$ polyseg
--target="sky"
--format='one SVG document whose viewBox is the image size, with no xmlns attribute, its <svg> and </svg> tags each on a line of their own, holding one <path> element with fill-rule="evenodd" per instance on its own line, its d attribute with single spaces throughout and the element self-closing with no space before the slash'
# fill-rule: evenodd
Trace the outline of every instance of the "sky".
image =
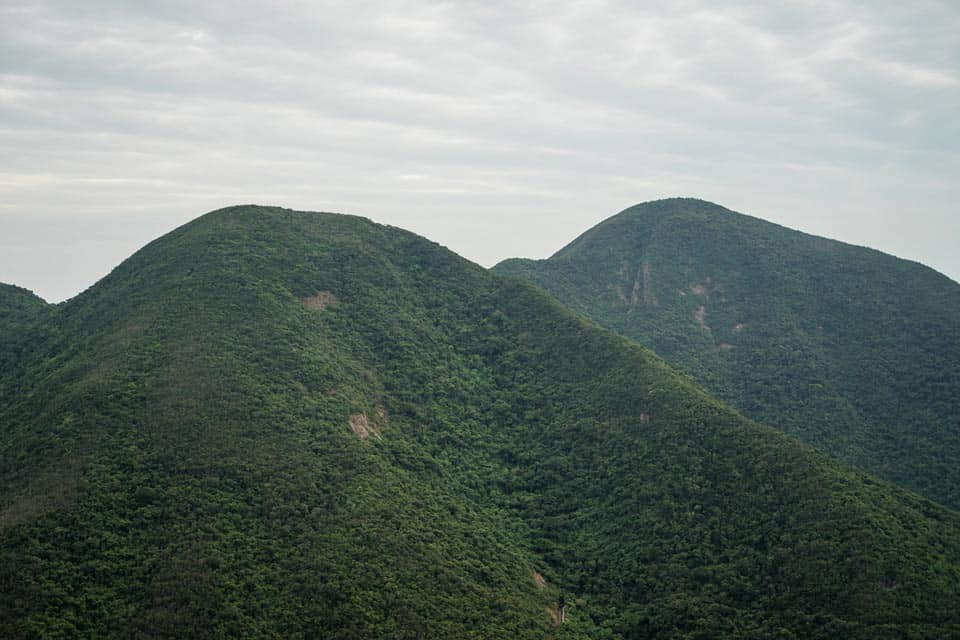
<svg viewBox="0 0 960 640">
<path fill-rule="evenodd" d="M 718 1 L 385 2 L 134 0 L 0 1 L 0 282 L 19 284 L 55 303 L 81 292 L 150 240 L 208 211 L 233 204 L 253 203 L 356 214 L 415 231 L 486 267 L 508 257 L 545 258 L 590 227 L 634 203 L 672 196 L 697 197 L 800 230 L 882 250 L 930 266 L 960 281 L 960 2 Z"/>
</svg>

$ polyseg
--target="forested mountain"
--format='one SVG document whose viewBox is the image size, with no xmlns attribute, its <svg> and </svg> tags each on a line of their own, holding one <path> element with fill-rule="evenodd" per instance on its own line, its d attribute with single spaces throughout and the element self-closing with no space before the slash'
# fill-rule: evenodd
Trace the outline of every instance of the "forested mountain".
<svg viewBox="0 0 960 640">
<path fill-rule="evenodd" d="M 0 389 L 6 390 L 6 386 L 21 374 L 20 361 L 29 358 L 27 354 L 32 346 L 40 342 L 37 334 L 38 328 L 52 312 L 53 307 L 31 292 L 23 288 L 12 285 L 0 283 Z"/>
<path fill-rule="evenodd" d="M 51 308 L 45 301 L 26 289 L 12 285 L 0 283 L 0 344 L 7 346 L 11 345 L 19 340 L 27 329 L 49 313 Z"/>
<path fill-rule="evenodd" d="M 510 260 L 495 267 L 496 272 L 528 279 L 603 326 L 647 346 L 748 417 L 776 427 L 865 470 L 955 508 L 960 507 L 960 285 L 927 267 L 872 250 L 797 232 L 699 200 L 671 199 L 636 205 L 595 226 L 546 261 Z"/>
<path fill-rule="evenodd" d="M 13 285 L 0 283 L 0 329 L 24 322 L 45 311 L 49 307 L 43 300 L 27 289 Z"/>
<path fill-rule="evenodd" d="M 787 436 L 745 419 L 646 349 L 586 321 L 531 285 L 495 275 L 422 238 L 356 217 L 244 206 L 209 213 L 145 247 L 85 293 L 56 307 L 27 303 L 34 310 L 9 320 L 23 330 L 3 334 L 19 372 L 0 381 L 0 637 L 631 638 L 941 638 L 960 635 L 960 515 L 854 470 Z"/>
</svg>

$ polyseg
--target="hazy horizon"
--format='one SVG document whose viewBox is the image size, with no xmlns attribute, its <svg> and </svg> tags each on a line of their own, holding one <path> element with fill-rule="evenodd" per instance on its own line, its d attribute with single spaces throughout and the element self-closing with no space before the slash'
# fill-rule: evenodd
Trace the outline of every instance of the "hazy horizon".
<svg viewBox="0 0 960 640">
<path fill-rule="evenodd" d="M 115 0 L 41 1 L 0 5 L 0 281 L 27 287 L 50 301 L 65 300 L 90 285 L 147 242 L 208 211 L 241 202 L 359 215 L 419 233 L 486 267 L 508 257 L 545 258 L 596 223 L 635 203 L 675 196 L 695 197 L 805 232 L 875 249 L 924 264 L 960 281 L 960 218 L 955 210 L 960 197 L 960 6 L 950 2 L 792 3 L 787 7 L 742 1 L 719 8 L 705 0 L 637 6 L 627 2 L 528 3 L 468 2 L 243 3 L 242 8 L 168 0 L 141 6 Z"/>
</svg>

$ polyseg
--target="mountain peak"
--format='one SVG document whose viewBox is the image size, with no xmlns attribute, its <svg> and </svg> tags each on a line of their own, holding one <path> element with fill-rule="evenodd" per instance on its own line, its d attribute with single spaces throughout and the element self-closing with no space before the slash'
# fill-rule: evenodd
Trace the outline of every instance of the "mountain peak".
<svg viewBox="0 0 960 640">
<path fill-rule="evenodd" d="M 356 217 L 242 206 L 215 211 L 149 244 L 84 293 L 34 321 L 0 371 L 0 637 L 266 637 L 595 638 L 723 636 L 878 637 L 904 632 L 941 638 L 960 626 L 960 521 L 955 513 L 836 463 L 794 439 L 745 419 L 645 348 L 590 323 L 529 283 L 499 277 L 422 237 Z"/>
<path fill-rule="evenodd" d="M 778 427 L 859 466 L 954 507 L 960 506 L 960 467 L 944 462 L 960 458 L 960 371 L 955 364 L 960 360 L 960 285 L 929 268 L 876 251 L 802 233 L 700 200 L 680 198 L 641 203 L 605 220 L 544 261 L 510 260 L 497 265 L 495 271 L 531 280 L 595 321 L 652 349 L 750 417 Z"/>
</svg>

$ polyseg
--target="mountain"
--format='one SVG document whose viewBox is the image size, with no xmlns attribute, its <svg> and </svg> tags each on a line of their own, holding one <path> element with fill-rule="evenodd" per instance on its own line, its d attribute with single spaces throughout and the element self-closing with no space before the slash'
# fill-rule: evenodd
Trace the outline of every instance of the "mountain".
<svg viewBox="0 0 960 640">
<path fill-rule="evenodd" d="M 605 327 L 648 347 L 750 418 L 778 428 L 867 471 L 957 509 L 960 504 L 960 284 L 924 266 L 875 251 L 801 233 L 695 199 L 669 199 L 634 206 L 592 228 L 545 261 L 509 260 L 495 267 L 496 272 L 530 280 Z"/>
<path fill-rule="evenodd" d="M 29 290 L 13 285 L 0 283 L 0 344 L 8 349 L 12 349 L 14 345 L 22 341 L 26 333 L 42 319 L 48 315 L 51 308 L 48 304 Z M 13 354 L 6 351 L 0 353 L 0 358 L 12 358 Z"/>
<path fill-rule="evenodd" d="M 21 373 L 20 362 L 26 358 L 31 344 L 38 342 L 37 332 L 53 308 L 29 290 L 13 285 L 0 283 L 0 389 L 9 388 Z"/>
<path fill-rule="evenodd" d="M 20 325 L 45 312 L 49 306 L 42 299 L 29 290 L 13 285 L 0 283 L 0 330 L 4 330 L 8 327 Z"/>
<path fill-rule="evenodd" d="M 55 307 L 30 304 L 38 314 L 16 341 L 17 377 L 2 377 L 0 412 L 0 626 L 1 637 L 580 638 L 927 638 L 960 637 L 960 514 L 836 462 L 802 443 L 742 417 L 644 348 L 582 319 L 533 286 L 495 275 L 420 237 L 354 217 L 241 205 L 207 214 L 148 245 L 83 294 Z"/>
</svg>

